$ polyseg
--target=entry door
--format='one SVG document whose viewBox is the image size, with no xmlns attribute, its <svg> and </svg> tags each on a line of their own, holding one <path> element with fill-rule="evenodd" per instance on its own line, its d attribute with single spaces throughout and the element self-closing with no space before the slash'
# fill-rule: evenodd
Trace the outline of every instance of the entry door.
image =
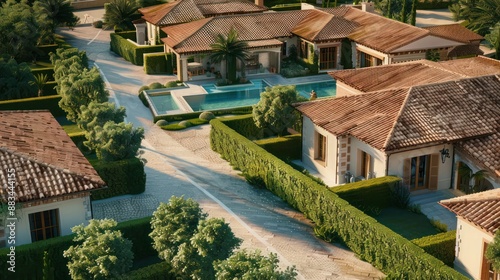
<svg viewBox="0 0 500 280">
<path fill-rule="evenodd" d="M 437 189 L 438 179 L 439 158 L 439 154 L 433 154 L 429 155 L 425 155 L 409 158 L 404 161 L 404 166 L 403 175 L 404 183 L 410 186 L 410 190 L 431 189 Z"/>
</svg>

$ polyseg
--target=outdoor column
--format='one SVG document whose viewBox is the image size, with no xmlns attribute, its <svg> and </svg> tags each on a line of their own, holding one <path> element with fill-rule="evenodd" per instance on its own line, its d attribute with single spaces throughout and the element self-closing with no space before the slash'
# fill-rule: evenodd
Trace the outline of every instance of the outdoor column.
<svg viewBox="0 0 500 280">
<path fill-rule="evenodd" d="M 189 76 L 188 78 L 187 62 L 187 58 L 181 58 L 178 54 L 177 63 L 177 74 L 178 80 L 183 81 L 188 81 Z"/>
</svg>

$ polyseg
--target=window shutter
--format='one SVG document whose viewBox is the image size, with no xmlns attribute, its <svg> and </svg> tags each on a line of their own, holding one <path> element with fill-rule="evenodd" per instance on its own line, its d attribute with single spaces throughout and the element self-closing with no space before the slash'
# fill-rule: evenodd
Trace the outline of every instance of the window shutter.
<svg viewBox="0 0 500 280">
<path fill-rule="evenodd" d="M 440 164 L 440 155 L 436 153 L 437 154 L 431 154 L 430 156 L 430 160 L 429 179 L 429 186 L 428 186 L 430 190 L 437 190 L 438 186 L 439 162 Z"/>
<path fill-rule="evenodd" d="M 403 183 L 407 186 L 411 185 L 410 184 L 411 170 L 411 160 L 410 158 L 406 158 L 404 161 L 403 166 Z"/>
</svg>

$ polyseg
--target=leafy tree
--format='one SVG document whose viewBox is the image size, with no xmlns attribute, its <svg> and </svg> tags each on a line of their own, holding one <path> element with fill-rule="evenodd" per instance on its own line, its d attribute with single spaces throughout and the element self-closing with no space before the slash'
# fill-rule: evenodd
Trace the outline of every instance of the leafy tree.
<svg viewBox="0 0 500 280">
<path fill-rule="evenodd" d="M 82 64 L 83 68 L 88 68 L 88 59 L 87 55 L 85 51 L 81 51 L 77 48 L 58 48 L 55 53 L 51 53 L 50 56 L 51 63 L 53 64 L 55 68 L 59 67 L 59 63 L 68 59 L 70 59 L 74 57 L 78 57 Z"/>
<path fill-rule="evenodd" d="M 18 61 L 30 61 L 34 58 L 37 51 L 36 45 L 40 36 L 39 27 L 34 13 L 27 0 L 21 0 L 18 2 L 15 0 L 7 0 L 0 9 L 0 43 L 0 54 L 7 54 Z"/>
<path fill-rule="evenodd" d="M 296 279 L 297 273 L 295 267 L 287 267 L 285 271 L 281 271 L 279 268 L 279 261 L 276 254 L 271 254 L 267 257 L 261 255 L 259 251 L 250 252 L 245 250 L 243 250 L 234 254 L 225 260 L 216 262 L 214 266 L 216 273 L 216 279 L 221 280 L 243 279 L 250 280 L 258 280 L 262 279 L 275 280 L 291 280 Z"/>
<path fill-rule="evenodd" d="M 104 83 L 97 68 L 93 68 L 89 70 L 85 69 L 80 73 L 71 73 L 58 81 L 58 87 L 57 85 L 58 92 L 62 97 L 58 105 L 67 113 L 67 119 L 72 121 L 77 122 L 81 114 L 81 106 L 90 104 L 91 101 L 104 102 L 108 100 L 109 93 L 105 88 Z"/>
<path fill-rule="evenodd" d="M 212 218 L 207 220 L 200 220 L 196 232 L 192 237 L 190 241 L 181 245 L 178 252 L 172 261 L 172 267 L 175 272 L 184 279 L 190 278 L 202 280 L 215 279 L 215 271 L 213 265 L 215 261 L 223 260 L 229 257 L 232 253 L 241 243 L 241 239 L 235 237 L 230 227 L 223 219 L 216 218 Z"/>
<path fill-rule="evenodd" d="M 454 20 L 465 20 L 465 26 L 469 29 L 485 37 L 491 44 L 496 52 L 495 57 L 500 60 L 500 26 L 500 0 L 459 0 L 458 3 L 453 4 L 449 8 L 453 15 Z"/>
<path fill-rule="evenodd" d="M 33 7 L 39 23 L 41 30 L 48 32 L 43 36 L 42 43 L 54 43 L 55 39 L 54 35 L 56 30 L 56 27 L 65 25 L 70 26 L 76 25 L 79 20 L 79 18 L 73 14 L 73 7 L 70 0 L 35 0 Z"/>
<path fill-rule="evenodd" d="M 123 106 L 116 108 L 114 103 L 106 102 L 100 103 L 93 101 L 87 106 L 83 105 L 80 109 L 82 113 L 79 118 L 77 123 L 80 128 L 85 131 L 92 131 L 95 127 L 100 126 L 104 126 L 106 122 L 111 121 L 117 123 L 123 122 L 126 115 L 126 110 Z"/>
<path fill-rule="evenodd" d="M 261 93 L 260 101 L 257 104 L 253 105 L 253 118 L 257 127 L 262 128 L 267 128 L 279 136 L 284 135 L 287 129 L 297 122 L 298 116 L 291 105 L 292 104 L 298 101 L 298 93 L 295 88 L 295 86 L 276 86 L 272 87 L 267 87 L 265 91 Z"/>
<path fill-rule="evenodd" d="M 149 236 L 153 239 L 153 248 L 158 251 L 160 259 L 171 261 L 178 251 L 180 245 L 188 242 L 195 232 L 199 221 L 205 219 L 207 215 L 203 213 L 198 203 L 190 198 L 188 200 L 181 197 L 172 196 L 167 204 L 161 203 L 153 215 L 151 222 L 152 231 Z"/>
<path fill-rule="evenodd" d="M 245 49 L 249 46 L 247 43 L 238 39 L 238 34 L 236 30 L 232 28 L 227 36 L 227 37 L 221 34 L 218 35 L 215 43 L 211 44 L 212 52 L 210 56 L 210 60 L 215 63 L 220 63 L 225 60 L 226 70 L 226 79 L 232 81 L 236 80 L 236 64 L 237 60 L 241 61 L 244 65 L 245 59 L 249 56 L 249 52 Z"/>
<path fill-rule="evenodd" d="M 381 11 L 384 17 L 391 18 L 403 22 L 407 23 L 411 16 L 412 10 L 412 4 L 413 0 L 396 1 L 394 0 L 379 0 L 375 2 L 376 7 Z"/>
<path fill-rule="evenodd" d="M 62 254 L 69 259 L 68 266 L 72 279 L 106 279 L 115 278 L 127 272 L 131 268 L 133 257 L 131 241 L 123 237 L 121 232 L 115 229 L 117 222 L 111 219 L 91 220 L 87 226 L 79 225 L 72 228 L 72 230 L 76 235 L 73 241 L 78 243 L 72 246 Z"/>
<path fill-rule="evenodd" d="M 36 96 L 37 90 L 35 83 L 35 79 L 28 65 L 24 62 L 19 64 L 12 58 L 7 55 L 3 55 L 0 59 L 0 100 L 6 100 L 24 98 Z"/>
<path fill-rule="evenodd" d="M 108 121 L 102 126 L 97 126 L 93 128 L 93 130 L 84 132 L 87 140 L 83 143 L 91 149 L 95 150 L 98 158 L 105 161 L 116 161 L 135 157 L 141 145 L 141 142 L 144 137 L 144 129 L 141 127 L 135 129 L 131 123 L 127 124 L 123 122 L 119 123 L 118 124 L 112 121 Z"/>
<path fill-rule="evenodd" d="M 500 230 L 497 230 L 493 242 L 489 244 L 486 253 L 486 257 L 488 261 L 492 263 L 493 269 L 496 271 L 500 271 Z"/>
<path fill-rule="evenodd" d="M 105 7 L 105 13 L 103 19 L 105 28 L 114 28 L 114 30 L 120 30 L 124 31 L 129 30 L 134 30 L 133 20 L 137 19 L 139 15 L 138 10 L 139 6 L 138 6 L 136 1 L 124 0 L 111 0 Z"/>
</svg>

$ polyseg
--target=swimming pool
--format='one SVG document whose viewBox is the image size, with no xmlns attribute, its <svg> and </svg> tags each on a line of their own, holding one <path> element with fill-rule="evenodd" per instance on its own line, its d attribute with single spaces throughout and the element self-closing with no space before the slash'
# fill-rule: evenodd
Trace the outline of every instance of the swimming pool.
<svg viewBox="0 0 500 280">
<path fill-rule="evenodd" d="M 170 93 L 171 92 L 160 92 L 162 93 L 148 94 L 148 95 L 151 102 L 149 103 L 153 105 L 155 110 L 158 115 L 166 114 L 170 111 L 179 110 L 179 107 L 175 101 Z"/>
<path fill-rule="evenodd" d="M 234 92 L 238 92 L 250 90 L 255 90 L 264 91 L 266 87 L 270 85 L 266 83 L 266 82 L 260 79 L 254 79 L 248 81 L 251 83 L 235 85 L 221 86 L 217 86 L 214 84 L 210 84 L 202 85 L 202 86 L 208 94 L 217 93 Z"/>
<path fill-rule="evenodd" d="M 336 82 L 334 81 L 325 81 L 321 82 L 301 84 L 296 85 L 296 88 L 300 95 L 309 99 L 311 91 L 313 90 L 317 93 L 317 97 L 319 98 L 326 97 L 331 97 L 336 95 Z"/>
</svg>

